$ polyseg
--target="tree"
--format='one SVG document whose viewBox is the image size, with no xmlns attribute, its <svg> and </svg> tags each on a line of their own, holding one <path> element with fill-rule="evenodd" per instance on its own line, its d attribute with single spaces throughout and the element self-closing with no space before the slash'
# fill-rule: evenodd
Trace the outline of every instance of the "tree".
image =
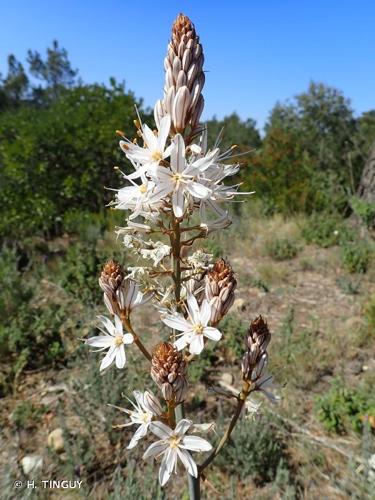
<svg viewBox="0 0 375 500">
<path fill-rule="evenodd" d="M 219 120 L 215 117 L 206 122 L 208 129 L 208 144 L 212 147 L 222 129 L 223 129 L 222 141 L 220 147 L 224 150 L 229 148 L 235 144 L 247 150 L 259 147 L 261 141 L 259 132 L 256 127 L 256 122 L 250 118 L 244 121 L 234 112 L 230 115 L 223 118 L 223 120 Z"/>
<path fill-rule="evenodd" d="M 54 99 L 58 96 L 62 88 L 68 88 L 74 85 L 78 70 L 73 70 L 70 63 L 66 49 L 60 48 L 58 43 L 55 39 L 52 44 L 52 48 L 47 48 L 47 56 L 45 60 L 43 60 L 39 52 L 29 50 L 27 60 L 29 64 L 29 69 L 31 74 L 44 82 L 48 90 L 50 90 Z M 36 90 L 40 92 L 40 88 Z"/>
<path fill-rule="evenodd" d="M 22 99 L 26 97 L 29 85 L 29 81 L 22 64 L 21 64 L 12 53 L 8 57 L 8 70 L 6 78 L 2 81 L 2 85 L 3 103 L 8 105 L 11 104 L 17 104 Z"/>
<path fill-rule="evenodd" d="M 263 171 L 265 176 L 277 184 L 278 193 L 268 193 L 278 208 L 284 210 L 288 197 L 279 205 L 281 189 L 289 193 L 292 210 L 305 210 L 309 212 L 316 210 L 336 209 L 343 210 L 348 206 L 348 195 L 354 192 L 358 185 L 363 165 L 357 143 L 355 139 L 358 129 L 358 125 L 349 102 L 339 90 L 320 83 L 311 83 L 307 92 L 297 95 L 294 100 L 282 104 L 278 103 L 272 111 L 266 127 L 266 135 L 258 163 L 267 165 L 267 169 Z M 279 156 L 280 141 L 284 154 Z M 289 148 L 284 148 L 286 140 Z"/>
</svg>

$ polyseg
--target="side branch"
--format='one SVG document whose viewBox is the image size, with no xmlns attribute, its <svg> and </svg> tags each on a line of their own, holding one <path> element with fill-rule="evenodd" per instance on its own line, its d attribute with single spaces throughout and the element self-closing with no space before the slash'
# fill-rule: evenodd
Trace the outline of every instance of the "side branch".
<svg viewBox="0 0 375 500">
<path fill-rule="evenodd" d="M 128 331 L 132 334 L 134 338 L 134 342 L 146 358 L 151 362 L 152 358 L 151 354 L 149 353 L 147 349 L 142 342 L 139 337 L 135 332 L 130 322 L 129 318 L 124 318 L 123 316 L 122 320 L 123 324 Z"/>
<path fill-rule="evenodd" d="M 242 390 L 239 395 L 237 404 L 234 415 L 231 420 L 225 433 L 216 447 L 207 458 L 199 467 L 199 472 L 201 476 L 203 471 L 214 459 L 218 455 L 229 439 L 234 428 L 237 422 L 243 408 L 245 402 L 247 398 L 251 391 L 251 386 L 248 382 L 244 381 Z"/>
</svg>

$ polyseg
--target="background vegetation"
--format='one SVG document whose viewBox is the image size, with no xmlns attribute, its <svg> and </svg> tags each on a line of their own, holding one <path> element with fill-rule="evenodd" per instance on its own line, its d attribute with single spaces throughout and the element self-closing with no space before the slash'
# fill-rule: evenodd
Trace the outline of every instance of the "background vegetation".
<svg viewBox="0 0 375 500">
<path fill-rule="evenodd" d="M 235 113 L 221 120 L 214 118 L 207 122 L 211 146 L 224 126 L 221 146 L 228 149 L 235 142 L 242 167 L 237 180 L 257 194 L 244 205 L 234 204 L 234 223 L 229 233 L 217 235 L 208 248 L 215 256 L 227 256 L 238 273 L 239 293 L 233 311 L 223 324 L 226 342 L 191 366 L 190 378 L 194 386 L 191 407 L 202 421 L 215 418 L 222 423 L 231 411 L 230 403 L 207 394 L 207 386 L 222 381 L 236 385 L 244 332 L 250 319 L 260 312 L 268 317 L 273 333 L 270 367 L 279 383 L 283 401 L 278 409 L 263 405 L 260 420 L 243 422 L 234 435 L 231 445 L 210 470 L 203 494 L 218 498 L 315 498 L 370 498 L 375 486 L 374 454 L 375 404 L 373 389 L 375 313 L 373 206 L 356 195 L 367 156 L 375 139 L 375 110 L 357 117 L 341 91 L 313 82 L 305 92 L 271 110 L 263 137 L 251 118 L 243 121 Z M 97 279 L 102 263 L 112 256 L 129 265 L 130 257 L 113 235 L 114 225 L 120 225 L 124 216 L 105 207 L 114 195 L 108 190 L 121 184 L 114 165 L 125 171 L 129 168 L 117 145 L 116 128 L 135 136 L 134 105 L 152 125 L 152 113 L 121 83 L 111 80 L 108 86 L 82 83 L 64 51 L 55 41 L 45 55 L 29 50 L 27 70 L 10 54 L 7 74 L 0 79 L 0 247 L 0 407 L 5 447 L 1 460 L 4 498 L 14 498 L 13 480 L 26 474 L 21 461 L 26 455 L 43 458 L 43 474 L 37 468 L 30 476 L 82 478 L 84 487 L 80 494 L 97 498 L 168 498 L 159 488 L 152 466 L 138 467 L 140 454 L 125 452 L 130 432 L 112 428 L 123 420 L 106 403 L 126 405 L 121 393 L 141 387 L 146 368 L 140 359 L 123 373 L 113 370 L 100 377 L 96 358 L 83 349 L 78 339 L 95 332 L 95 315 L 104 310 Z M 153 344 L 160 333 L 147 307 L 138 319 L 144 329 L 146 343 Z M 55 428 L 62 429 L 63 447 L 56 449 L 46 438 Z M 181 478 L 168 491 L 172 498 L 186 496 L 185 483 Z"/>
</svg>

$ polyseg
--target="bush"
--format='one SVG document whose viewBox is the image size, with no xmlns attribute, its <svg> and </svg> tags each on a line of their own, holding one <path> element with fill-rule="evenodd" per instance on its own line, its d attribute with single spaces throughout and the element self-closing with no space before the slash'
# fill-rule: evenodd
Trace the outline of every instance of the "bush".
<svg viewBox="0 0 375 500">
<path fill-rule="evenodd" d="M 357 197 L 353 196 L 350 200 L 351 207 L 353 211 L 362 221 L 366 226 L 366 227 L 370 228 L 375 226 L 375 204 L 373 203 L 367 202 Z"/>
<path fill-rule="evenodd" d="M 371 384 L 363 384 L 355 389 L 347 387 L 344 381 L 340 380 L 336 380 L 327 394 L 317 397 L 315 403 L 315 410 L 319 419 L 329 431 L 339 434 L 345 434 L 351 428 L 357 432 L 361 432 L 367 416 L 371 416 L 375 420 L 375 396 L 372 390 Z"/>
<path fill-rule="evenodd" d="M 368 242 L 361 240 L 357 242 L 346 242 L 342 244 L 341 251 L 341 259 L 344 267 L 348 272 L 353 273 L 364 273 L 367 271 L 370 260 L 371 252 Z"/>
<path fill-rule="evenodd" d="M 239 476 L 241 480 L 251 477 L 258 486 L 275 479 L 280 466 L 287 462 L 286 446 L 279 437 L 273 420 L 264 417 L 250 423 L 245 420 L 239 422 L 233 432 L 230 440 L 216 459 L 217 463 L 230 473 Z"/>
<path fill-rule="evenodd" d="M 317 213 L 310 216 L 306 221 L 302 228 L 302 235 L 307 243 L 313 243 L 325 248 L 335 245 L 337 245 L 344 239 L 348 239 L 349 232 L 340 216 L 336 214 L 324 213 Z"/>
<path fill-rule="evenodd" d="M 265 246 L 265 253 L 274 259 L 279 261 L 292 259 L 292 258 L 296 257 L 300 249 L 298 245 L 293 241 L 287 238 L 283 238 L 279 239 L 277 238 L 267 242 Z"/>
</svg>

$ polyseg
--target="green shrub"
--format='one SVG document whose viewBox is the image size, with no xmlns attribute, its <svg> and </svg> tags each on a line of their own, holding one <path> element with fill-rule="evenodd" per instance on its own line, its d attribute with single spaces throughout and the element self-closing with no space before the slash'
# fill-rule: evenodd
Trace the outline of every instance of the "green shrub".
<svg viewBox="0 0 375 500">
<path fill-rule="evenodd" d="M 366 227 L 370 228 L 375 226 L 375 204 L 373 203 L 367 202 L 357 197 L 353 196 L 350 200 L 350 203 L 354 213 L 359 217 L 366 226 Z"/>
<path fill-rule="evenodd" d="M 265 247 L 265 253 L 274 259 L 279 261 L 292 259 L 292 258 L 296 257 L 300 250 L 300 246 L 293 241 L 287 238 L 277 238 L 266 242 Z"/>
<path fill-rule="evenodd" d="M 16 249 L 7 247 L 4 246 L 1 250 L 0 257 L 0 281 L 1 285 L 0 292 L 0 319 L 5 321 L 16 312 L 23 303 L 31 298 L 32 294 L 31 286 L 26 281 L 25 283 L 24 274 L 19 269 L 19 265 L 20 257 L 17 253 Z"/>
<path fill-rule="evenodd" d="M 230 440 L 217 457 L 215 462 L 229 472 L 238 476 L 241 480 L 251 477 L 258 486 L 275 479 L 280 465 L 285 464 L 287 460 L 286 448 L 279 436 L 274 422 L 269 418 L 264 417 L 251 422 L 244 420 L 238 423 L 232 435 Z"/>
<path fill-rule="evenodd" d="M 27 400 L 18 404 L 14 410 L 12 414 L 12 420 L 16 427 L 20 429 L 25 429 L 33 427 L 40 421 L 42 416 L 46 410 L 44 406 L 37 406 Z"/>
<path fill-rule="evenodd" d="M 370 332 L 375 333 L 375 294 L 373 294 L 370 298 L 366 305 L 365 304 L 364 313 L 365 319 Z"/>
<path fill-rule="evenodd" d="M 335 380 L 331 388 L 325 395 L 317 397 L 315 401 L 315 410 L 319 419 L 329 431 L 339 434 L 344 434 L 351 428 L 358 432 L 362 431 L 363 426 L 366 416 L 370 416 L 375 417 L 375 395 L 370 384 L 363 384 L 355 388 L 348 388 L 343 380 Z"/>
<path fill-rule="evenodd" d="M 17 377 L 24 368 L 34 369 L 47 367 L 63 361 L 66 355 L 64 343 L 66 337 L 75 335 L 77 326 L 74 322 L 66 328 L 66 322 L 69 317 L 69 311 L 66 306 L 53 304 L 43 308 L 33 307 L 25 303 L 18 311 L 17 315 L 9 319 L 8 323 L 0 326 L 0 358 L 1 364 L 11 366 L 11 371 L 7 374 L 12 378 Z"/>
<path fill-rule="evenodd" d="M 348 272 L 353 273 L 364 273 L 367 271 L 370 260 L 371 254 L 371 250 L 368 243 L 362 239 L 357 242 L 346 242 L 342 244 L 341 249 L 341 259 L 344 267 Z"/>
<path fill-rule="evenodd" d="M 206 239 L 204 243 L 204 248 L 206 252 L 212 254 L 215 259 L 220 258 L 223 254 L 223 250 L 221 246 L 218 242 L 213 239 Z"/>
<path fill-rule="evenodd" d="M 302 235 L 307 243 L 313 243 L 325 248 L 339 244 L 344 239 L 348 239 L 350 231 L 346 227 L 342 218 L 338 214 L 324 213 L 315 213 L 308 218 L 302 227 Z"/>
</svg>

